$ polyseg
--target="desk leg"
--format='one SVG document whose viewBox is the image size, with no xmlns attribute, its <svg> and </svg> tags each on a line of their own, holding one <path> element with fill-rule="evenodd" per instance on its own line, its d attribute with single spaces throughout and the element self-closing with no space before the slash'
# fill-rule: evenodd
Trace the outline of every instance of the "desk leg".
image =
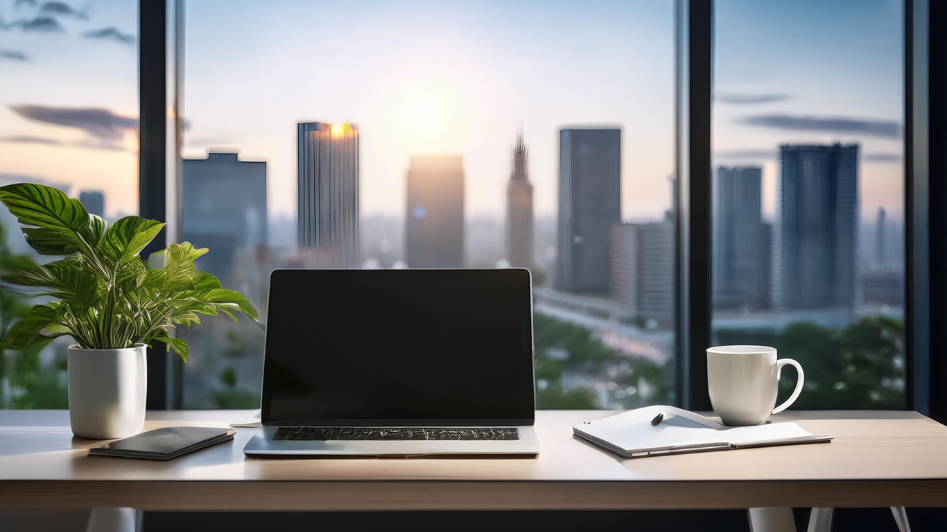
<svg viewBox="0 0 947 532">
<path fill-rule="evenodd" d="M 750 529 L 751 532 L 796 532 L 795 528 L 795 524 L 791 508 L 773 507 L 766 507 L 764 508 L 752 508 L 748 509 L 748 514 Z"/>
<path fill-rule="evenodd" d="M 831 532 L 834 509 L 832 508 L 812 508 L 809 520 L 808 532 Z"/>
<path fill-rule="evenodd" d="M 139 532 L 141 525 L 141 512 L 131 508 L 93 508 L 91 512 L 86 528 L 86 532 Z"/>
<path fill-rule="evenodd" d="M 890 507 L 891 510 L 900 532 L 911 532 L 911 529 L 908 520 L 905 507 Z"/>
</svg>

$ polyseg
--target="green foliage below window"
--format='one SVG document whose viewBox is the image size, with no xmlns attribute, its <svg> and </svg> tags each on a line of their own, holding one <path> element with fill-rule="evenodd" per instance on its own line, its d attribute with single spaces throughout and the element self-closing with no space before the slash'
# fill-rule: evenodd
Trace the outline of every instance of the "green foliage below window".
<svg viewBox="0 0 947 532">
<path fill-rule="evenodd" d="M 811 323 L 794 323 L 780 333 L 754 331 L 716 330 L 717 343 L 721 345 L 740 344 L 761 344 L 776 347 L 780 358 L 791 358 L 799 361 L 805 371 L 805 386 L 793 409 L 902 409 L 906 407 L 905 388 L 904 327 L 901 321 L 884 317 L 862 317 L 857 321 L 843 330 L 830 330 Z M 784 378 L 780 382 L 780 401 L 788 397 L 795 384 L 794 378 Z"/>
</svg>

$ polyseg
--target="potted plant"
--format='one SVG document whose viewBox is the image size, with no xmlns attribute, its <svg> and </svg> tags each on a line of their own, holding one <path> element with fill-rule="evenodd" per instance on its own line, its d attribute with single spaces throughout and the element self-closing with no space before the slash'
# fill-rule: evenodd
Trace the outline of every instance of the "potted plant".
<svg viewBox="0 0 947 532">
<path fill-rule="evenodd" d="M 27 243 L 40 254 L 63 257 L 42 265 L 27 259 L 1 273 L 4 285 L 37 296 L 48 296 L 54 300 L 33 306 L 27 317 L 9 327 L 0 343 L 0 349 L 18 350 L 45 345 L 59 336 L 70 336 L 76 343 L 68 348 L 68 392 L 71 427 L 76 436 L 95 439 L 118 438 L 140 433 L 144 425 L 146 386 L 145 348 L 155 341 L 163 342 L 186 362 L 189 350 L 186 341 L 169 335 L 169 330 L 179 325 L 200 324 L 200 315 L 226 315 L 236 322 L 238 313 L 257 321 L 257 311 L 243 294 L 222 288 L 216 276 L 197 270 L 192 262 L 209 250 L 194 248 L 190 243 L 172 244 L 145 262 L 138 256 L 165 224 L 135 216 L 123 217 L 110 226 L 98 215 L 90 215 L 79 201 L 54 188 L 33 184 L 15 184 L 0 187 L 0 200 L 18 220 Z"/>
</svg>

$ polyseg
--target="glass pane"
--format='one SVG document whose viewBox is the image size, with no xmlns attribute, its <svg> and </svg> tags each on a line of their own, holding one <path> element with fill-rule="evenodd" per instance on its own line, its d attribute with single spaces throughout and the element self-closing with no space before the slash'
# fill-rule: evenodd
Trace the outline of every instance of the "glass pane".
<svg viewBox="0 0 947 532">
<path fill-rule="evenodd" d="M 799 408 L 905 408 L 904 299 L 903 48 L 902 1 L 894 0 L 847 2 L 756 2 L 749 0 L 717 0 L 715 7 L 713 262 L 714 332 L 715 344 L 760 344 L 776 346 L 779 356 L 799 360 L 805 371 L 805 389 L 795 405 Z M 780 400 L 788 396 L 795 382 L 791 371 L 780 382 Z"/>
<path fill-rule="evenodd" d="M 673 160 L 673 5 L 671 1 L 642 3 L 412 2 L 188 2 L 187 13 L 182 237 L 211 250 L 198 264 L 221 277 L 225 286 L 246 292 L 261 309 L 266 299 L 268 274 L 274 267 L 529 267 L 533 273 L 539 406 L 543 408 L 625 408 L 654 403 L 673 403 L 673 220 L 670 215 Z M 183 403 L 186 408 L 258 407 L 264 338 L 256 326 L 209 320 L 185 334 L 193 346 L 184 371 Z M 315 331 L 299 331 L 302 343 L 319 341 Z"/>
<path fill-rule="evenodd" d="M 109 222 L 138 212 L 137 2 L 130 0 L 101 0 L 81 8 L 58 2 L 46 3 L 11 1 L 0 3 L 0 17 L 5 27 L 0 33 L 0 186 L 22 182 L 51 185 L 82 201 L 89 212 L 103 216 Z M 66 408 L 65 366 L 67 339 L 61 338 L 40 351 L 33 349 L 17 352 L 0 350 L 0 408 Z M 0 262 L 9 261 L 22 254 L 46 262 L 50 257 L 39 257 L 25 242 L 8 210 L 0 205 Z M 0 298 L 0 329 L 4 330 L 28 311 L 30 301 L 5 291 Z"/>
</svg>

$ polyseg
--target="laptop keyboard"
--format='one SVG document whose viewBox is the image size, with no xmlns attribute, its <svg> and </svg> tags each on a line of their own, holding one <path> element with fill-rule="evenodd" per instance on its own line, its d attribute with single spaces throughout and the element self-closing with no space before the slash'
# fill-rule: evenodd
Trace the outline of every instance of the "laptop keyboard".
<svg viewBox="0 0 947 532">
<path fill-rule="evenodd" d="M 353 440 L 462 440 L 470 441 L 479 440 L 519 440 L 517 429 L 505 427 L 501 428 L 385 428 L 365 427 L 361 428 L 339 427 L 279 427 L 274 436 L 273 440 L 295 440 L 318 441 Z"/>
</svg>

